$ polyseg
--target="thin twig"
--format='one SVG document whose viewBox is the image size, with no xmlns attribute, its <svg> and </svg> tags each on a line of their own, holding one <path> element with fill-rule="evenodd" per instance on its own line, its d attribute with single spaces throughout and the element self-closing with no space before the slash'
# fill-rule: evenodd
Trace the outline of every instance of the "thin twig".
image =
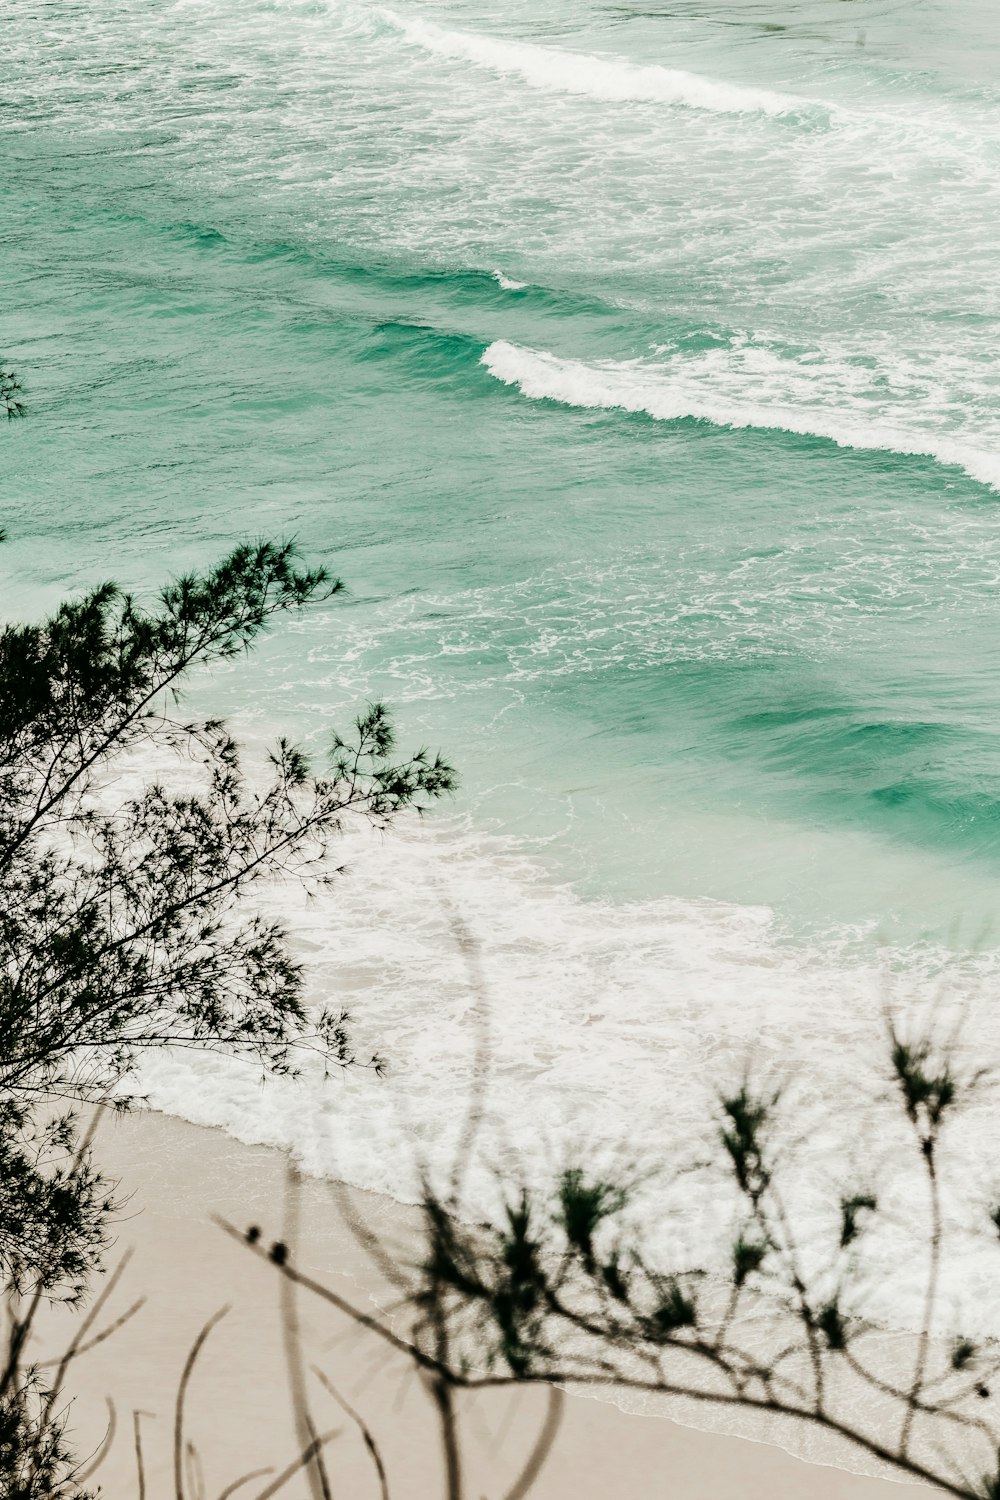
<svg viewBox="0 0 1000 1500">
<path fill-rule="evenodd" d="M 128 1323 L 145 1305 L 148 1299 L 144 1296 L 139 1298 L 118 1318 L 99 1332 L 89 1342 L 76 1344 L 68 1358 L 66 1354 L 33 1362 L 33 1366 L 37 1371 L 59 1364 L 61 1368 L 64 1360 L 68 1365 L 70 1359 L 80 1358 L 99 1346 Z"/>
<path fill-rule="evenodd" d="M 291 1278 L 280 1278 L 279 1292 L 286 1366 L 298 1441 L 313 1449 L 313 1455 L 305 1473 L 314 1500 L 332 1500 L 331 1488 L 323 1457 L 322 1446 L 316 1443 L 317 1432 L 310 1412 L 301 1345 L 301 1331 L 296 1302 L 296 1284 Z M 300 1177 L 294 1164 L 289 1158 L 286 1162 L 284 1236 L 285 1246 L 298 1244 L 300 1225 Z"/>
<path fill-rule="evenodd" d="M 549 1455 L 561 1423 L 565 1399 L 563 1390 L 557 1386 L 551 1386 L 548 1393 L 548 1402 L 545 1420 L 531 1453 L 518 1478 L 505 1495 L 504 1500 L 522 1500 L 532 1487 Z"/>
<path fill-rule="evenodd" d="M 138 1500 L 145 1500 L 146 1489 L 145 1480 L 145 1472 L 140 1427 L 140 1418 L 151 1414 L 133 1410 L 133 1421 L 134 1443 L 137 1470 Z"/>
<path fill-rule="evenodd" d="M 276 1478 L 271 1485 L 257 1495 L 255 1500 L 269 1500 L 293 1476 L 312 1462 L 317 1448 L 326 1445 L 339 1435 L 340 1429 L 334 1429 L 315 1438 Z"/>
<path fill-rule="evenodd" d="M 196 1362 L 207 1339 L 215 1327 L 231 1310 L 227 1304 L 211 1316 L 201 1329 L 189 1351 L 178 1387 L 175 1410 L 174 1433 L 174 1467 L 176 1500 L 185 1500 L 183 1469 L 184 1450 L 183 1443 L 184 1407 L 187 1390 Z"/>
<path fill-rule="evenodd" d="M 105 1400 L 108 1411 L 108 1424 L 103 1438 L 98 1448 L 87 1465 L 74 1474 L 74 1481 L 81 1484 L 86 1482 L 98 1469 L 106 1456 L 114 1439 L 117 1429 L 117 1417 L 115 1405 L 111 1397 L 106 1395 Z"/>
<path fill-rule="evenodd" d="M 267 1466 L 249 1472 L 241 1476 L 226 1487 L 218 1496 L 216 1500 L 228 1500 L 240 1488 L 254 1479 L 263 1477 L 273 1472 L 273 1466 Z"/>
<path fill-rule="evenodd" d="M 326 1390 L 342 1409 L 358 1427 L 376 1470 L 379 1480 L 382 1500 L 390 1500 L 387 1472 L 376 1440 L 362 1417 L 343 1397 L 323 1371 L 319 1367 L 313 1366 L 313 1372 Z"/>
<path fill-rule="evenodd" d="M 899 1443 L 900 1451 L 904 1456 L 907 1452 L 916 1411 L 920 1401 L 927 1364 L 931 1329 L 936 1305 L 943 1231 L 939 1184 L 934 1150 L 935 1142 L 933 1135 L 929 1135 L 922 1144 L 922 1152 L 926 1165 L 931 1206 L 930 1260 L 922 1321 L 918 1342 L 918 1349 L 913 1378 L 908 1395 Z"/>
</svg>

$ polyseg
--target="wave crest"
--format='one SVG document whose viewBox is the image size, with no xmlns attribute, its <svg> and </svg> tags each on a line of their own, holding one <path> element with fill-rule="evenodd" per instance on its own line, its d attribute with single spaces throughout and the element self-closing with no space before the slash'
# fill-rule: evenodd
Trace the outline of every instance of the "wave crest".
<svg viewBox="0 0 1000 1500">
<path fill-rule="evenodd" d="M 798 115 L 824 108 L 799 97 L 711 79 L 679 69 L 633 63 L 623 59 L 582 54 L 532 43 L 506 41 L 502 39 L 443 28 L 421 19 L 403 18 L 386 9 L 380 14 L 412 44 L 440 56 L 466 61 L 502 74 L 515 74 L 532 88 L 592 97 L 599 100 L 645 102 L 684 106 L 725 114 L 761 113 L 772 116 Z"/>
<path fill-rule="evenodd" d="M 822 438 L 845 448 L 928 458 L 941 465 L 958 467 L 983 484 L 1000 492 L 1000 455 L 954 434 L 903 428 L 859 409 L 860 401 L 840 406 L 806 404 L 794 379 L 786 379 L 783 402 L 780 381 L 774 379 L 774 400 L 757 399 L 762 381 L 756 381 L 745 398 L 713 387 L 703 370 L 695 373 L 681 361 L 656 367 L 639 361 L 586 363 L 498 340 L 488 346 L 480 360 L 494 377 L 532 399 L 545 399 L 584 409 L 605 409 L 644 414 L 659 420 L 693 419 L 724 428 L 778 431 Z M 791 376 L 792 364 L 772 359 L 773 375 Z M 814 385 L 808 394 L 814 402 L 818 388 Z"/>
</svg>

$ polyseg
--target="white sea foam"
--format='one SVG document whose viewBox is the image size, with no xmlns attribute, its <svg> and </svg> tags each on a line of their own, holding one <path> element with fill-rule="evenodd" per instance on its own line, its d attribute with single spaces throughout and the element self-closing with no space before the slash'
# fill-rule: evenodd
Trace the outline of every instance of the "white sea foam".
<svg viewBox="0 0 1000 1500">
<path fill-rule="evenodd" d="M 823 1197 L 837 1205 L 837 1188 L 882 1174 L 890 1189 L 882 1237 L 873 1248 L 886 1277 L 868 1308 L 908 1323 L 919 1313 L 921 1264 L 912 1251 L 914 1203 L 919 1205 L 919 1160 L 884 1097 L 882 1002 L 888 992 L 913 1006 L 940 990 L 942 958 L 915 952 L 882 955 L 851 932 L 808 947 L 789 943 L 768 909 L 675 898 L 621 904 L 581 900 L 507 842 L 485 837 L 457 821 L 450 828 L 399 828 L 386 840 L 359 833 L 344 848 L 352 872 L 325 903 L 287 912 L 319 997 L 342 997 L 355 1013 L 358 1051 L 384 1050 L 392 1068 L 384 1082 L 367 1073 L 263 1082 L 253 1067 L 185 1052 L 150 1055 L 141 1078 L 154 1106 L 255 1142 L 291 1148 L 305 1169 L 410 1200 L 417 1194 L 416 1159 L 445 1177 L 476 1076 L 475 1060 L 484 1025 L 489 1039 L 487 1076 L 479 1076 L 487 1112 L 468 1206 L 477 1214 L 495 1210 L 494 1165 L 542 1180 L 574 1154 L 675 1164 L 699 1150 L 709 1127 L 715 1088 L 738 1082 L 748 1056 L 799 1083 L 795 1129 L 809 1134 L 808 1163 L 792 1180 L 796 1211 L 819 1226 Z M 664 1175 L 646 1188 L 642 1211 L 660 1223 L 653 1242 L 662 1254 L 703 1254 L 706 1231 L 723 1247 L 731 1208 L 723 1192 L 683 1193 Z M 993 1259 L 988 1247 L 951 1256 L 945 1312 L 956 1321 L 981 1297 L 977 1326 L 985 1333 Z M 956 1140 L 970 1191 L 995 1154 L 997 1123 L 987 1102 Z M 952 993 L 973 996 L 996 977 L 997 959 L 985 956 L 953 974 Z M 1000 1054 L 1000 1020 L 984 1006 L 974 1038 L 982 1056 Z"/>
<path fill-rule="evenodd" d="M 515 74 L 531 87 L 544 91 L 583 95 L 605 101 L 629 101 L 679 105 L 726 114 L 761 113 L 774 116 L 797 114 L 816 108 L 808 99 L 716 80 L 682 70 L 578 53 L 532 43 L 520 42 L 444 28 L 422 19 L 403 17 L 387 9 L 381 13 L 412 44 L 440 56 L 466 61 L 502 74 Z"/>
<path fill-rule="evenodd" d="M 502 290 L 523 290 L 528 284 L 525 282 L 513 279 L 507 276 L 499 270 L 494 270 L 491 274 Z"/>
<path fill-rule="evenodd" d="M 726 428 L 774 430 L 825 438 L 842 447 L 928 457 L 943 465 L 959 467 L 984 484 L 1000 491 L 1000 434 L 986 438 L 941 430 L 938 410 L 929 407 L 923 427 L 906 428 L 870 399 L 871 375 L 845 364 L 832 368 L 781 357 L 767 350 L 727 351 L 693 357 L 677 357 L 656 365 L 639 360 L 587 362 L 562 357 L 499 340 L 487 347 L 481 360 L 494 377 L 532 399 L 546 399 L 581 408 L 599 408 L 646 414 L 660 420 L 696 419 Z M 920 419 L 923 414 L 911 406 L 908 415 Z"/>
</svg>

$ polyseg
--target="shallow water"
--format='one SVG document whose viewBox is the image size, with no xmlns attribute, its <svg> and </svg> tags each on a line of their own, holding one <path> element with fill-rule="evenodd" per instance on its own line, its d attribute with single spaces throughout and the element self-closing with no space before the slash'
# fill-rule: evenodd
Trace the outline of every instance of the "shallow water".
<svg viewBox="0 0 1000 1500">
<path fill-rule="evenodd" d="M 994 362 L 1000 313 L 1000 19 L 988 3 L 632 4 L 410 4 L 15 0 L 5 10 L 1 74 L 4 181 L 0 346 L 27 382 L 32 419 L 4 433 L 5 609 L 25 614 L 108 572 L 139 586 L 210 559 L 245 532 L 296 533 L 305 554 L 330 561 L 351 586 L 350 600 L 285 628 L 213 690 L 253 737 L 290 726 L 314 742 L 374 694 L 396 705 L 403 740 L 440 743 L 463 772 L 459 801 L 432 834 L 357 854 L 365 879 L 302 930 L 319 958 L 318 983 L 349 994 L 362 1032 L 391 1057 L 409 1133 L 433 1143 L 469 1085 L 468 975 L 455 962 L 451 910 L 478 936 L 493 1002 L 497 1131 L 532 1160 L 580 1133 L 660 1151 L 667 1078 L 674 1130 L 694 1131 L 714 1082 L 752 1042 L 794 1065 L 822 1099 L 878 1063 L 886 973 L 905 997 L 932 994 L 951 956 L 979 950 L 952 983 L 978 995 L 976 1046 L 993 1047 L 1000 851 L 1000 382 Z M 296 1144 L 314 1167 L 404 1194 L 408 1175 L 373 1121 L 384 1106 L 370 1079 L 303 1108 L 244 1079 L 213 1086 L 179 1060 L 157 1074 L 164 1105 Z"/>
</svg>

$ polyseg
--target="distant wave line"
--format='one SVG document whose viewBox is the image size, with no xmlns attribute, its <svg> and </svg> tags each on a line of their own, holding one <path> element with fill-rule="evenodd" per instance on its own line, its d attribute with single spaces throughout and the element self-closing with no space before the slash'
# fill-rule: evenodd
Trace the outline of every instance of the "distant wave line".
<svg viewBox="0 0 1000 1500">
<path fill-rule="evenodd" d="M 830 107 L 801 97 L 711 79 L 682 70 L 562 50 L 557 48 L 446 29 L 421 19 L 402 17 L 387 9 L 379 13 L 412 44 L 441 56 L 460 59 L 502 74 L 517 74 L 532 88 L 588 96 L 599 100 L 649 102 L 679 105 L 725 114 L 761 113 L 772 116 L 789 116 L 818 110 L 828 115 Z"/>
</svg>

